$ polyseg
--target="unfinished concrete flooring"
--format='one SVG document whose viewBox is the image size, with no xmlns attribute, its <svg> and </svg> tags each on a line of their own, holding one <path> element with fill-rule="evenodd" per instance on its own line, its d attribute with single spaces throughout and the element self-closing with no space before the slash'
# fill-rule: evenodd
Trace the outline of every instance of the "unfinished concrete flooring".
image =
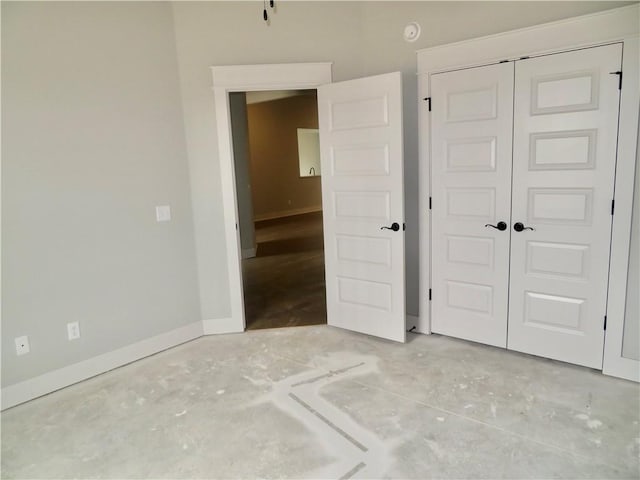
<svg viewBox="0 0 640 480">
<path fill-rule="evenodd" d="M 324 326 L 314 326 L 205 337 L 6 411 L 2 413 L 2 478 L 517 478 L 639 478 L 639 385 L 582 368 L 439 336 L 409 335 L 409 344 L 401 345 Z"/>
</svg>

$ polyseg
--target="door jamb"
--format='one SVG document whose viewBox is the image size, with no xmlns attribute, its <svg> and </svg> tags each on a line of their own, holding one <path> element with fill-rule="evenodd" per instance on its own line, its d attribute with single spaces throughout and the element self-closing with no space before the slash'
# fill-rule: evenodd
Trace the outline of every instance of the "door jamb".
<svg viewBox="0 0 640 480">
<path fill-rule="evenodd" d="M 332 81 L 332 62 L 317 63 L 277 64 L 224 66 L 211 66 L 212 87 L 214 95 L 220 169 L 224 217 L 224 226 L 231 307 L 231 315 L 228 332 L 243 332 L 246 326 L 244 308 L 243 289 L 241 273 L 241 252 L 238 226 L 239 222 L 236 191 L 229 99 L 229 92 L 240 92 L 276 90 L 292 90 L 315 89 Z M 203 334 L 218 333 L 216 325 L 209 326 L 205 321 Z"/>
<path fill-rule="evenodd" d="M 637 87 L 639 79 L 639 35 L 637 23 L 640 8 L 638 4 L 503 33 L 435 47 L 418 51 L 418 90 L 420 106 L 420 217 L 420 239 L 430 239 L 430 212 L 428 206 L 430 192 L 430 116 L 424 99 L 430 97 L 430 75 L 437 73 L 519 59 L 524 56 L 537 56 L 614 43 L 623 43 L 623 69 L 625 77 L 621 93 L 615 188 L 616 211 L 613 220 L 607 311 L 608 320 L 605 340 L 603 373 L 633 380 L 640 381 L 640 362 L 622 357 L 622 348 L 633 198 L 633 187 L 636 164 L 640 99 L 640 92 Z M 431 242 L 422 240 L 420 244 L 420 279 L 423 286 L 420 290 L 420 323 L 427 326 L 429 334 L 431 310 L 427 290 L 431 286 L 430 257 Z"/>
</svg>

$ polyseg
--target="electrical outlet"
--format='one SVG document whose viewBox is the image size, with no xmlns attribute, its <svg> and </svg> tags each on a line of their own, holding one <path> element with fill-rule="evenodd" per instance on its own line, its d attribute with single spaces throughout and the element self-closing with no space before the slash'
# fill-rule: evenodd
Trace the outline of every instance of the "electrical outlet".
<svg viewBox="0 0 640 480">
<path fill-rule="evenodd" d="M 68 338 L 68 340 L 74 340 L 80 338 L 80 335 L 79 322 L 72 322 L 67 324 Z"/>
<path fill-rule="evenodd" d="M 30 352 L 30 348 L 28 338 L 27 336 L 23 336 L 15 338 L 15 342 L 16 350 L 17 355 L 22 355 L 26 354 Z"/>
</svg>

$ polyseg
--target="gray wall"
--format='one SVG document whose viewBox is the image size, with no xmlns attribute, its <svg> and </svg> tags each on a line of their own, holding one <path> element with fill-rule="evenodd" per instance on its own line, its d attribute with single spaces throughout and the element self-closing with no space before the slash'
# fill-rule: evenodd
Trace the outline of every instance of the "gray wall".
<svg viewBox="0 0 640 480">
<path fill-rule="evenodd" d="M 2 2 L 2 382 L 3 387 L 113 350 L 196 321 L 229 317 L 230 304 L 214 107 L 209 66 L 256 63 L 332 61 L 335 81 L 396 70 L 404 74 L 407 232 L 408 313 L 417 313 L 417 190 L 418 140 L 415 50 L 431 46 L 619 6 L 620 2 L 407 2 L 280 2 L 269 27 L 261 19 L 262 2 L 176 2 L 172 4 L 144 2 Z M 401 41 L 402 28 L 407 21 L 420 21 L 424 35 L 414 44 Z M 32 353 L 16 357 L 13 337 L 30 335 Z M 156 224 L 153 207 L 171 204 L 173 221 Z M 66 322 L 79 320 L 83 338 L 73 342 L 66 341 Z"/>
<path fill-rule="evenodd" d="M 161 3 L 52 3 L 2 2 L 2 386 L 6 386 L 200 320 L 189 184 L 171 7 Z M 32 353 L 18 357 L 12 340 L 18 335 L 29 335 Z M 171 205 L 173 220 L 164 224 L 155 222 L 155 205 Z M 66 322 L 80 321 L 81 338 L 72 342 L 67 341 Z"/>
<path fill-rule="evenodd" d="M 255 234 L 250 167 L 249 135 L 248 128 L 248 116 L 246 100 L 246 94 L 242 92 L 235 92 L 230 94 L 230 116 L 232 128 L 232 135 L 236 190 L 241 250 L 247 250 L 255 248 Z"/>
<path fill-rule="evenodd" d="M 230 315 L 230 294 L 227 283 L 227 269 L 214 105 L 211 90 L 210 66 L 220 65 L 333 61 L 333 80 L 337 81 L 392 71 L 402 71 L 404 83 L 405 167 L 405 202 L 407 226 L 407 314 L 417 314 L 419 294 L 418 275 L 418 146 L 416 50 L 428 47 L 626 5 L 621 2 L 278 2 L 269 27 L 261 20 L 262 2 L 177 2 L 173 4 L 190 168 L 202 307 L 205 318 L 224 318 Z M 403 26 L 410 21 L 418 21 L 424 31 L 416 43 L 406 43 L 402 38 Z"/>
<path fill-rule="evenodd" d="M 357 3 L 329 2 L 277 2 L 279 13 L 272 15 L 271 27 L 267 27 L 262 19 L 262 2 L 174 2 L 173 6 L 189 162 L 202 311 L 204 319 L 228 318 L 231 314 L 223 210 L 216 129 L 215 107 L 213 99 L 210 66 L 221 65 L 327 61 L 334 61 L 334 78 L 340 80 L 359 76 L 362 70 L 361 6 Z"/>
</svg>

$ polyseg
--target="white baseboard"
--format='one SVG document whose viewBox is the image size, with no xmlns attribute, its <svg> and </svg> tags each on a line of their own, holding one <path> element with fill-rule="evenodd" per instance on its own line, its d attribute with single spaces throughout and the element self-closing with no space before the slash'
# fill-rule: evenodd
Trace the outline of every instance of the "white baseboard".
<svg viewBox="0 0 640 480">
<path fill-rule="evenodd" d="M 260 215 L 254 215 L 254 221 L 259 221 L 268 220 L 310 213 L 322 211 L 322 206 L 316 206 L 314 207 L 307 207 L 282 211 L 272 212 Z"/>
<path fill-rule="evenodd" d="M 241 256 L 242 254 L 242 259 L 253 258 L 256 256 L 256 248 L 254 247 L 255 248 L 243 249 L 242 248 Z"/>
<path fill-rule="evenodd" d="M 244 326 L 241 321 L 238 320 L 231 317 L 228 318 L 212 319 L 203 320 L 202 324 L 203 326 L 204 335 L 209 335 L 231 333 L 240 333 L 244 332 Z"/>
<path fill-rule="evenodd" d="M 1 392 L 1 409 L 3 410 L 71 385 L 175 346 L 199 337 L 203 335 L 203 323 L 198 321 L 171 331 L 149 338 L 127 346 L 57 370 L 52 371 L 34 378 L 3 388 Z"/>
</svg>

